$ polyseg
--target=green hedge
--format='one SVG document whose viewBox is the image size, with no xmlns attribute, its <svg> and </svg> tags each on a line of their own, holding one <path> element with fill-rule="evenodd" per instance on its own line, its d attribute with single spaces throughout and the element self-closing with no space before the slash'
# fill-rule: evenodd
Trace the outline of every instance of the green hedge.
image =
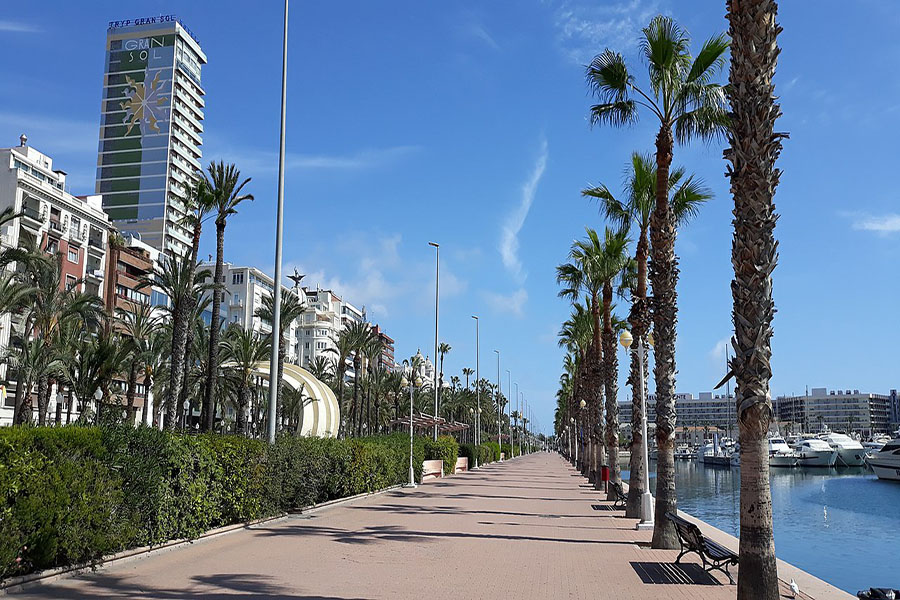
<svg viewBox="0 0 900 600">
<path fill-rule="evenodd" d="M 443 470 L 445 475 L 453 474 L 459 452 L 459 446 L 457 442 L 453 437 L 447 436 L 441 436 L 436 440 L 426 440 L 424 446 L 425 460 L 443 460 Z"/>
<path fill-rule="evenodd" d="M 405 483 L 408 478 L 409 436 L 401 434 L 373 438 L 342 440 L 281 436 L 273 446 L 236 436 L 170 434 L 149 428 L 72 426 L 61 428 L 0 428 L 0 578 L 65 564 L 81 563 L 132 547 L 158 544 L 171 539 L 192 538 L 211 528 L 277 514 L 319 502 Z M 416 438 L 414 445 L 414 469 L 419 480 L 426 441 Z"/>
</svg>

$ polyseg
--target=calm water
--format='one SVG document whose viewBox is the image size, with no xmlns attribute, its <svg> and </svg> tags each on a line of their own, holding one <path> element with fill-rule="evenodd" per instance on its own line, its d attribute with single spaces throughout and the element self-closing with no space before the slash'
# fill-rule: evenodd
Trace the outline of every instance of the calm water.
<svg viewBox="0 0 900 600">
<path fill-rule="evenodd" d="M 900 587 L 900 559 L 897 552 L 897 542 L 900 531 L 900 483 L 879 480 L 863 467 L 837 469 L 773 469 L 771 477 L 776 551 L 778 557 L 852 594 L 869 587 Z M 706 467 L 693 461 L 676 461 L 676 484 L 679 508 L 735 536 L 739 534 L 739 469 Z"/>
</svg>

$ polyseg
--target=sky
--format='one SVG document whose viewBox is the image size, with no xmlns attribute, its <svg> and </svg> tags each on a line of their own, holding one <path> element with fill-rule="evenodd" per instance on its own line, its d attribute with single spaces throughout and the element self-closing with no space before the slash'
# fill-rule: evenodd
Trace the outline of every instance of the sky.
<svg viewBox="0 0 900 600">
<path fill-rule="evenodd" d="M 496 380 L 499 349 L 502 386 L 517 381 L 541 429 L 550 432 L 562 357 L 555 335 L 571 309 L 557 294 L 555 270 L 586 226 L 603 229 L 596 206 L 580 197 L 580 189 L 602 182 L 618 190 L 630 153 L 651 151 L 656 128 L 648 117 L 628 129 L 591 128 L 587 118 L 591 98 L 584 81 L 584 64 L 607 47 L 622 51 L 640 82 L 647 72 L 636 50 L 639 31 L 656 13 L 671 15 L 691 33 L 695 45 L 726 29 L 724 2 L 542 0 L 514 2 L 292 2 L 290 19 L 284 257 L 286 274 L 296 266 L 309 284 L 332 288 L 360 306 L 396 340 L 396 357 L 434 353 L 434 251 L 427 242 L 440 242 L 440 339 L 452 345 L 443 370 L 449 377 L 476 362 L 474 315 L 480 315 L 480 374 Z M 783 2 L 779 13 L 781 54 L 775 83 L 784 113 L 776 129 L 790 133 L 778 165 L 784 171 L 776 197 L 780 259 L 774 277 L 773 395 L 804 392 L 806 386 L 884 392 L 897 387 L 895 343 L 898 327 L 896 266 L 900 257 L 900 198 L 889 184 L 896 150 L 893 140 L 900 117 L 900 77 L 894 67 L 900 54 L 900 13 L 892 0 L 860 0 L 849 11 L 841 1 Z M 21 132 L 68 174 L 73 194 L 93 193 L 107 21 L 177 13 L 199 38 L 209 62 L 202 70 L 207 103 L 202 159 L 236 162 L 256 199 L 228 222 L 225 260 L 273 272 L 281 61 L 281 3 L 228 0 L 46 2 L 5 4 L 0 9 L 0 146 L 16 146 Z M 676 147 L 674 162 L 703 179 L 716 195 L 679 234 L 678 392 L 710 391 L 724 373 L 724 350 L 731 333 L 731 200 L 720 143 Z M 214 232 L 205 232 L 200 255 L 214 253 Z"/>
</svg>

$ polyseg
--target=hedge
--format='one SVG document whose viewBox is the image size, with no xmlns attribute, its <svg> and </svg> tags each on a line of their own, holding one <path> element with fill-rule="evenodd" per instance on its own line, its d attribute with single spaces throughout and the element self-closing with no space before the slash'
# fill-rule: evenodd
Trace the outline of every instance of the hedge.
<svg viewBox="0 0 900 600">
<path fill-rule="evenodd" d="M 436 440 L 426 440 L 424 446 L 425 460 L 443 460 L 443 471 L 446 476 L 454 473 L 456 462 L 459 455 L 459 446 L 456 440 L 450 436 L 441 436 Z"/>
<path fill-rule="evenodd" d="M 319 502 L 388 487 L 408 480 L 409 436 L 403 434 L 350 440 L 280 437 L 273 446 L 236 436 L 171 434 L 150 428 L 69 426 L 62 428 L 0 428 L 0 579 L 50 567 L 88 562 L 104 555 L 143 545 L 157 545 L 171 539 L 192 538 L 212 528 L 274 515 Z M 418 437 L 414 444 L 414 468 L 419 480 L 427 442 Z M 442 440 L 436 444 L 442 459 L 450 444 Z"/>
</svg>

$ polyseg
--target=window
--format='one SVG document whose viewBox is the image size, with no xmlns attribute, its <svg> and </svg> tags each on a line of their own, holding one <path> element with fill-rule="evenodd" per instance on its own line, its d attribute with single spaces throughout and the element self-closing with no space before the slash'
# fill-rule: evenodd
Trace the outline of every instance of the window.
<svg viewBox="0 0 900 600">
<path fill-rule="evenodd" d="M 69 262 L 75 263 L 79 263 L 79 250 L 70 248 L 68 250 L 68 258 Z"/>
<path fill-rule="evenodd" d="M 56 254 L 58 251 L 58 244 L 56 240 L 48 240 L 46 247 L 46 252 L 52 254 Z"/>
<path fill-rule="evenodd" d="M 240 294 L 234 294 L 233 298 L 233 302 L 234 304 L 238 304 L 240 302 L 239 295 Z"/>
<path fill-rule="evenodd" d="M 77 281 L 75 277 L 72 275 L 68 275 L 67 273 L 66 278 L 66 283 L 65 285 L 67 290 L 70 290 L 75 287 Z"/>
<path fill-rule="evenodd" d="M 316 348 L 322 350 L 320 349 L 325 349 L 325 342 L 316 342 Z"/>
<path fill-rule="evenodd" d="M 241 273 L 234 273 L 232 276 L 232 284 L 243 284 L 244 280 L 244 275 L 241 271 Z"/>
<path fill-rule="evenodd" d="M 307 342 L 305 344 L 305 349 L 309 350 L 308 349 L 310 348 L 310 344 L 311 343 Z"/>
</svg>

